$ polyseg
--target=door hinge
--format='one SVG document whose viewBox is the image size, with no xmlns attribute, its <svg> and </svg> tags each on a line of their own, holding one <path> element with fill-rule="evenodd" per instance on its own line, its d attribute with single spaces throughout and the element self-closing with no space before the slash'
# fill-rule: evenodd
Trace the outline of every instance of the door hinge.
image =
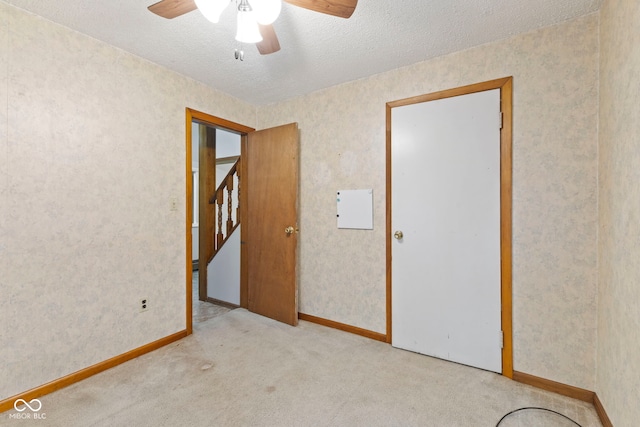
<svg viewBox="0 0 640 427">
<path fill-rule="evenodd" d="M 503 349 L 504 347 L 504 333 L 501 329 L 500 334 L 500 348 Z"/>
<path fill-rule="evenodd" d="M 503 127 L 503 112 L 500 111 L 499 114 L 499 129 L 502 129 Z"/>
</svg>

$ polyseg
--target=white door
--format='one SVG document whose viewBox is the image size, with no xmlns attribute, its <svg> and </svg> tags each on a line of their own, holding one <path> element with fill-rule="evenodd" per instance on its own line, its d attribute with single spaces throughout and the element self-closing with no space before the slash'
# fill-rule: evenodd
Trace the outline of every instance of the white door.
<svg viewBox="0 0 640 427">
<path fill-rule="evenodd" d="M 496 372 L 501 372 L 501 335 L 500 202 L 500 89 L 486 91 L 392 108 L 391 114 L 392 176 L 392 230 L 401 232 L 403 237 L 392 239 L 392 346 Z"/>
</svg>

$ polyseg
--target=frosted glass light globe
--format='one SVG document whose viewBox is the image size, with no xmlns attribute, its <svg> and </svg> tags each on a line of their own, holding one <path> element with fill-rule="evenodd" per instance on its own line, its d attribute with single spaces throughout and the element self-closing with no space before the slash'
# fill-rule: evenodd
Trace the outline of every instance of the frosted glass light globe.
<svg viewBox="0 0 640 427">
<path fill-rule="evenodd" d="M 245 43 L 256 43 L 262 41 L 263 39 L 261 34 L 253 11 L 239 11 L 237 15 L 237 29 L 236 40 Z"/>
<path fill-rule="evenodd" d="M 264 25 L 268 25 L 274 22 L 278 17 L 281 11 L 282 5 L 281 0 L 250 0 L 251 7 L 255 13 L 256 18 L 258 23 Z"/>
<path fill-rule="evenodd" d="M 229 5 L 230 1 L 228 0 L 195 0 L 195 3 L 200 12 L 210 21 L 214 23 L 218 23 L 221 15 L 225 8 Z"/>
</svg>

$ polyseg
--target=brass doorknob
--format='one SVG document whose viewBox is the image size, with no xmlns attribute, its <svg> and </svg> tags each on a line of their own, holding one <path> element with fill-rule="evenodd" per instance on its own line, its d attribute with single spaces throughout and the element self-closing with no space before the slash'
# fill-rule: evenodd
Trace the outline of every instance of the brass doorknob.
<svg viewBox="0 0 640 427">
<path fill-rule="evenodd" d="M 401 231 L 396 231 L 394 234 L 394 238 L 398 240 L 402 239 L 403 237 L 403 232 Z"/>
<path fill-rule="evenodd" d="M 289 235 L 293 234 L 295 230 L 294 227 L 290 226 L 286 228 L 285 227 L 285 232 L 288 236 Z"/>
</svg>

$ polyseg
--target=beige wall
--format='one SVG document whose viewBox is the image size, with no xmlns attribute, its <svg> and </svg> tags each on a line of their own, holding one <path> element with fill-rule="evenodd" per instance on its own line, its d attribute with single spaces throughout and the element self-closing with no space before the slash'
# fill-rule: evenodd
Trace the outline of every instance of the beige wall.
<svg viewBox="0 0 640 427">
<path fill-rule="evenodd" d="M 0 222 L 0 400 L 166 336 L 185 328 L 185 106 L 253 126 L 256 108 L 90 38 L 0 3 Z M 149 298 L 150 310 L 140 315 L 137 304 L 141 297 Z"/>
<path fill-rule="evenodd" d="M 592 15 L 563 24 L 410 66 L 258 109 L 258 129 L 295 121 L 301 128 L 301 260 L 300 311 L 378 332 L 385 332 L 385 102 L 507 76 L 514 76 L 513 235 L 514 369 L 591 390 L 595 386 L 597 214 L 598 15 Z M 335 193 L 337 189 L 374 188 L 374 231 L 337 230 L 335 214 Z"/>
<path fill-rule="evenodd" d="M 602 8 L 600 34 L 601 45 L 599 163 L 599 198 L 600 202 L 598 344 L 597 383 L 596 390 L 615 427 L 637 426 L 640 418 L 640 189 L 640 33 L 638 26 L 640 19 L 640 3 L 636 0 L 606 0 Z"/>
<path fill-rule="evenodd" d="M 234 121 L 262 128 L 294 121 L 300 122 L 302 147 L 301 312 L 380 332 L 385 330 L 385 102 L 505 76 L 514 75 L 514 325 L 515 369 L 588 389 L 595 388 L 596 311 L 598 15 L 594 15 L 268 106 L 256 108 L 87 37 L 0 3 L 0 83 L 0 143 L 0 325 L 0 400 L 147 343 L 184 328 L 185 188 L 184 110 L 187 106 Z M 374 231 L 337 230 L 335 215 L 335 190 L 374 187 Z M 136 304 L 141 297 L 149 297 L 151 310 L 139 315 Z"/>
</svg>

